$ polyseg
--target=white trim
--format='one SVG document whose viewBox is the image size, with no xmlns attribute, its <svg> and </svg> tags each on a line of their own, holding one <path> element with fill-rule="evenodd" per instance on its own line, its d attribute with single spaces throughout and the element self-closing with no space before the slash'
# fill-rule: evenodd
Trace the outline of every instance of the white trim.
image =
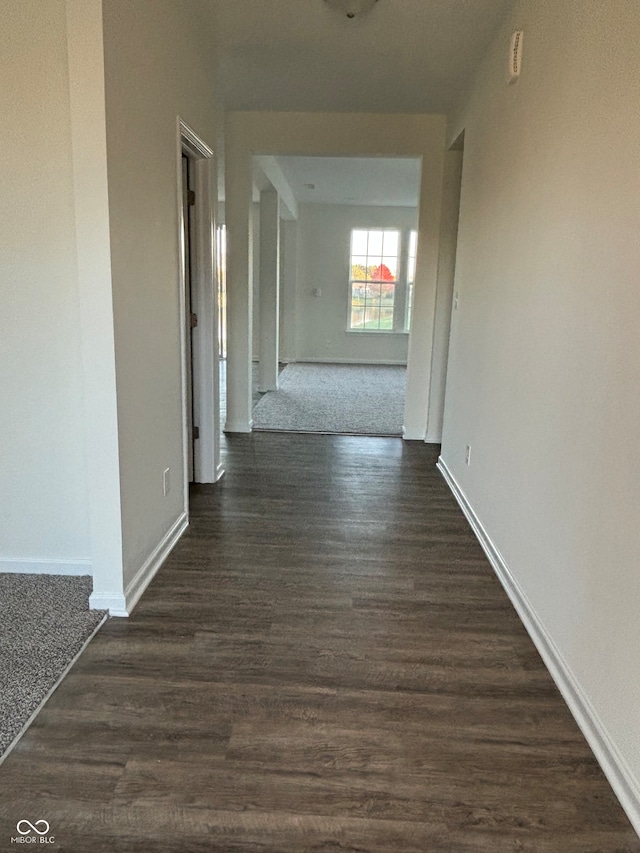
<svg viewBox="0 0 640 853">
<path fill-rule="evenodd" d="M 188 362 L 186 327 L 186 281 L 185 277 L 186 249 L 184 236 L 185 220 L 184 215 L 182 165 L 182 124 L 178 116 L 177 125 L 177 194 L 178 210 L 179 296 L 180 356 L 181 382 L 182 434 L 183 479 L 183 511 L 188 514 L 189 504 L 190 456 L 189 437 Z M 116 615 L 115 611 L 109 608 L 112 615 Z M 123 610 L 126 611 L 126 602 Z"/>
<path fill-rule="evenodd" d="M 195 160 L 195 181 L 196 203 L 195 229 L 196 254 L 194 276 L 192 283 L 192 297 L 199 324 L 193 333 L 194 373 L 194 417 L 200 429 L 200 439 L 195 443 L 194 462 L 194 481 L 200 483 L 211 483 L 216 481 L 216 471 L 220 464 L 220 411 L 217 280 L 214 239 L 215 227 L 211 190 L 212 173 L 214 166 L 213 158 Z"/>
<path fill-rule="evenodd" d="M 0 765 L 2 764 L 20 740 L 50 698 L 62 682 L 98 631 L 102 626 L 108 617 L 105 615 L 89 636 L 84 642 L 81 648 L 65 668 L 54 684 L 49 690 L 38 706 L 33 712 L 15 737 L 2 755 L 0 755 Z"/>
<path fill-rule="evenodd" d="M 399 335 L 408 337 L 411 332 L 407 329 L 369 329 L 347 328 L 343 330 L 346 334 L 363 335 L 386 335 L 384 336 L 393 335 Z"/>
<path fill-rule="evenodd" d="M 200 437 L 194 444 L 194 482 L 213 483 L 220 465 L 219 385 L 218 332 L 214 242 L 215 227 L 212 182 L 214 171 L 214 152 L 178 115 L 177 120 L 177 194 L 179 233 L 179 250 L 180 326 L 181 334 L 184 478 L 184 511 L 188 514 L 189 466 L 189 440 L 187 422 L 188 389 L 184 262 L 185 248 L 182 236 L 184 232 L 184 215 L 182 185 L 182 154 L 188 155 L 194 166 L 195 190 L 196 195 L 194 225 L 191 233 L 194 243 L 192 250 L 191 300 L 198 318 L 198 327 L 192 338 L 193 368 L 192 376 L 194 420 L 200 431 Z"/>
<path fill-rule="evenodd" d="M 636 832 L 640 835 L 640 786 L 577 680 L 496 546 L 482 524 L 460 486 L 441 456 L 437 465 L 468 521 L 490 562 L 496 574 L 542 658 L 546 666 L 626 813 Z"/>
<path fill-rule="evenodd" d="M 196 157 L 205 158 L 213 158 L 215 152 L 178 116 L 178 126 L 179 134 L 186 148 Z"/>
<path fill-rule="evenodd" d="M 92 563 L 88 560 L 42 560 L 27 558 L 0 558 L 0 573 L 45 574 L 50 575 L 83 576 L 92 575 Z"/>
<path fill-rule="evenodd" d="M 365 360 L 361 359 L 318 357 L 299 357 L 294 361 L 297 363 L 316 363 L 339 364 L 351 364 L 367 366 L 367 365 L 378 366 L 407 366 L 407 361 L 403 361 L 379 359 L 369 359 Z"/>
<path fill-rule="evenodd" d="M 114 608 L 109 608 L 110 616 L 129 616 L 145 590 L 189 525 L 187 514 L 183 512 L 178 518 L 132 579 L 127 585 L 124 595 L 125 602 L 123 609 L 116 601 Z"/>
<path fill-rule="evenodd" d="M 407 430 L 403 424 L 402 431 L 402 436 L 403 440 L 407 440 L 426 441 L 425 436 L 423 431 L 421 434 L 415 433 L 411 433 L 413 432 Z"/>
<path fill-rule="evenodd" d="M 129 615 L 126 606 L 126 599 L 124 594 L 97 593 L 93 592 L 89 599 L 89 605 L 91 609 L 102 610 L 107 610 L 110 616 L 120 616 L 124 617 Z"/>
<path fill-rule="evenodd" d="M 225 421 L 224 433 L 250 433 L 252 430 L 253 422 L 252 420 L 248 422 L 244 421 Z"/>
</svg>

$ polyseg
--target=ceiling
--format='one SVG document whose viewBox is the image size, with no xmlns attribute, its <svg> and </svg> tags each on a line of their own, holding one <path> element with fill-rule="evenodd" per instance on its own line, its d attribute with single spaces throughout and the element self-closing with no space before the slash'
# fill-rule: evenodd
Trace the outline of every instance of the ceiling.
<svg viewBox="0 0 640 853">
<path fill-rule="evenodd" d="M 297 201 L 303 203 L 417 207 L 419 199 L 420 159 L 398 158 L 349 158 L 278 156 L 277 161 Z"/>
<path fill-rule="evenodd" d="M 380 0 L 368 15 L 351 21 L 335 12 L 322 0 L 209 0 L 213 12 L 219 79 L 224 107 L 230 110 L 341 111 L 394 113 L 448 112 L 465 89 L 490 40 L 514 0 Z"/>
</svg>

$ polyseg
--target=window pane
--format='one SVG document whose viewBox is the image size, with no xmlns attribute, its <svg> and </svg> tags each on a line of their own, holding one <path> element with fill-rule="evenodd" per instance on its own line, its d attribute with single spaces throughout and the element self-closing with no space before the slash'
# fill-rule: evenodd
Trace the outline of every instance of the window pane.
<svg viewBox="0 0 640 853">
<path fill-rule="evenodd" d="M 377 305 L 380 300 L 380 283 L 369 283 L 365 285 L 365 295 L 368 306 L 369 304 Z"/>
<path fill-rule="evenodd" d="M 397 256 L 399 252 L 399 232 L 388 230 L 383 232 L 383 248 L 382 253 L 386 256 Z"/>
<path fill-rule="evenodd" d="M 351 249 L 352 255 L 366 255 L 368 251 L 368 231 L 356 229 L 352 231 L 352 242 Z"/>
<path fill-rule="evenodd" d="M 379 327 L 380 309 L 377 307 L 367 307 L 366 312 L 364 324 L 364 329 L 378 329 Z"/>
<path fill-rule="evenodd" d="M 380 309 L 380 321 L 379 328 L 391 330 L 393 327 L 393 308 L 389 309 L 384 307 Z"/>
<path fill-rule="evenodd" d="M 352 267 L 351 276 L 353 280 L 359 280 L 364 281 L 369 277 L 367 270 L 366 257 L 358 256 L 354 256 L 352 259 Z"/>
<path fill-rule="evenodd" d="M 397 257 L 387 257 L 383 257 L 381 280 L 386 281 L 394 281 L 397 279 L 398 271 L 398 261 Z"/>
<path fill-rule="evenodd" d="M 370 267 L 370 277 L 372 281 L 392 281 L 393 277 L 390 271 L 386 265 L 382 263 L 378 264 L 378 265 Z"/>
<path fill-rule="evenodd" d="M 380 267 L 382 263 L 382 259 L 381 256 L 368 256 L 368 264 L 369 276 L 371 280 L 379 280 Z"/>
<path fill-rule="evenodd" d="M 395 285 L 391 283 L 384 283 L 380 286 L 381 288 L 380 303 L 382 307 L 389 307 L 393 308 L 393 305 L 395 293 Z"/>
<path fill-rule="evenodd" d="M 364 283 L 357 282 L 353 282 L 352 287 L 352 304 L 364 303 L 366 296 L 366 288 Z"/>
<path fill-rule="evenodd" d="M 357 328 L 362 328 L 364 323 L 364 307 L 352 305 L 351 315 L 350 328 L 354 329 Z"/>
<path fill-rule="evenodd" d="M 413 230 L 410 233 L 408 262 L 407 265 L 407 279 L 408 283 L 413 283 L 415 279 L 416 258 L 417 250 L 417 231 Z"/>
<path fill-rule="evenodd" d="M 413 283 L 415 279 L 415 271 L 416 261 L 415 257 L 409 257 L 408 261 L 407 278 L 408 283 Z"/>
<path fill-rule="evenodd" d="M 407 296 L 406 317 L 405 330 L 410 331 L 412 309 L 413 297 L 413 291 L 414 285 L 410 283 L 408 290 Z"/>
<path fill-rule="evenodd" d="M 380 230 L 369 230 L 368 252 L 369 256 L 382 256 L 383 242 L 383 232 Z"/>
</svg>

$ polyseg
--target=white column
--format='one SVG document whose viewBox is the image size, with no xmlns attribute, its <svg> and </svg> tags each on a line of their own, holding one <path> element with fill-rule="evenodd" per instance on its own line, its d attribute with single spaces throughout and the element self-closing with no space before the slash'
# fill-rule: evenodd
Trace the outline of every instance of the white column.
<svg viewBox="0 0 640 853">
<path fill-rule="evenodd" d="M 241 144 L 234 133 L 234 124 L 232 118 L 229 123 L 229 146 L 226 159 L 226 200 L 225 207 L 227 232 L 227 400 L 225 432 L 251 432 L 251 373 L 252 339 L 252 307 L 250 218 L 251 206 L 251 155 Z"/>
<path fill-rule="evenodd" d="M 413 308 L 408 350 L 407 378 L 403 434 L 404 439 L 425 440 L 427 426 L 434 324 L 435 303 L 439 258 L 441 202 L 443 186 L 443 170 L 444 152 L 440 157 L 424 157 L 422 164 L 417 253 Z"/>
<path fill-rule="evenodd" d="M 297 253 L 297 220 L 283 220 L 281 226 L 281 291 L 280 306 L 280 360 L 295 361 L 297 356 L 296 327 Z"/>
<path fill-rule="evenodd" d="M 275 190 L 263 190 L 260 195 L 260 283 L 259 287 L 260 351 L 259 391 L 277 390 L 278 382 L 279 329 L 280 231 L 279 196 Z"/>
<path fill-rule="evenodd" d="M 463 152 L 457 151 L 447 151 L 445 158 L 445 167 L 440 244 L 440 259 L 438 273 L 434 329 L 434 336 L 427 430 L 425 441 L 433 443 L 441 443 L 442 435 L 446 379 L 454 286 Z"/>
<path fill-rule="evenodd" d="M 93 588 L 90 603 L 92 607 L 109 609 L 111 615 L 127 616 L 127 605 L 124 589 L 124 572 L 115 350 L 108 197 L 102 15 L 102 0 L 67 0 L 66 7 L 71 119 L 79 297 L 84 377 L 88 498 L 91 533 Z"/>
</svg>

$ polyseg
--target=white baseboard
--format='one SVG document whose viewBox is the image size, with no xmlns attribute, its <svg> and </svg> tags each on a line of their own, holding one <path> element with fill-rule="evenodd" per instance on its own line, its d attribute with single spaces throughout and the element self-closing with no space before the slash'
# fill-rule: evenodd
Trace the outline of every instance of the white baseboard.
<svg viewBox="0 0 640 853">
<path fill-rule="evenodd" d="M 97 610 L 107 610 L 110 616 L 118 616 L 125 617 L 129 615 L 127 611 L 125 594 L 119 594 L 99 593 L 93 592 L 89 599 L 89 608 Z"/>
<path fill-rule="evenodd" d="M 409 430 L 406 430 L 403 424 L 402 431 L 402 436 L 403 440 L 410 440 L 425 441 L 425 435 L 423 430 L 420 434 L 419 432 L 413 433 Z"/>
<path fill-rule="evenodd" d="M 444 460 L 440 456 L 437 465 L 468 521 L 500 581 L 577 723 L 613 789 L 636 832 L 640 835 L 640 785 L 628 766 L 583 690 L 509 568 L 499 550 L 495 545 Z"/>
<path fill-rule="evenodd" d="M 216 469 L 214 482 L 218 482 L 221 479 L 225 472 L 225 470 L 222 464 L 223 463 L 219 463 Z"/>
<path fill-rule="evenodd" d="M 382 366 L 407 366 L 407 360 L 393 360 L 359 359 L 320 357 L 303 357 L 296 359 L 296 363 L 316 363 L 339 364 L 344 364 Z"/>
<path fill-rule="evenodd" d="M 226 421 L 223 430 L 224 433 L 250 433 L 252 430 L 253 420 L 249 421 Z"/>
<path fill-rule="evenodd" d="M 125 594 L 127 615 L 130 615 L 141 596 L 169 554 L 188 526 L 188 515 L 183 511 L 126 587 Z"/>
<path fill-rule="evenodd" d="M 92 574 L 92 563 L 88 560 L 43 560 L 15 558 L 0 558 L 0 573 L 17 573 L 84 576 Z"/>
<path fill-rule="evenodd" d="M 141 596 L 169 554 L 188 526 L 188 518 L 186 512 L 182 512 L 181 514 L 126 587 L 123 595 L 93 594 L 90 598 L 90 608 L 95 609 L 107 609 L 111 617 L 126 617 L 130 615 Z"/>
</svg>

